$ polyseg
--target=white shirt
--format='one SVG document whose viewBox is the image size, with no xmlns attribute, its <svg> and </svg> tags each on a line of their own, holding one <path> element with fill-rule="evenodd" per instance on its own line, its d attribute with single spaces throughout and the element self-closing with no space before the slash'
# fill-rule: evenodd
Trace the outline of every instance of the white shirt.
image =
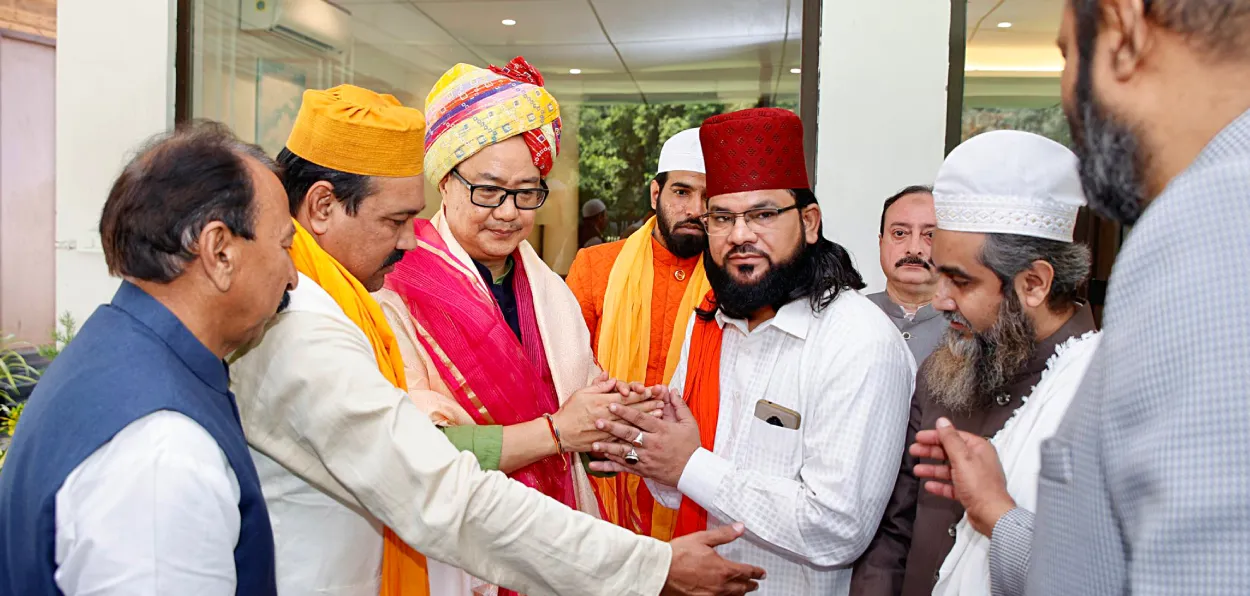
<svg viewBox="0 0 1250 596">
<path fill-rule="evenodd" d="M 279 593 L 376 596 L 382 543 L 381 530 L 385 525 L 420 552 L 484 579 L 529 594 L 655 596 L 663 586 L 671 559 L 670 546 L 574 511 L 496 471 L 482 471 L 472 453 L 458 451 L 402 390 L 395 387 L 378 371 L 373 349 L 363 333 L 323 289 L 303 275 L 287 309 L 266 332 L 260 344 L 245 350 L 232 367 L 232 384 L 265 496 L 274 532 Z"/>
<path fill-rule="evenodd" d="M 234 553 L 240 530 L 238 481 L 223 451 L 205 429 L 184 415 L 173 411 L 158 411 L 132 422 L 78 465 L 56 493 L 55 583 L 67 596 L 94 595 L 161 596 L 171 594 L 195 596 L 234 595 L 236 587 Z"/>
<path fill-rule="evenodd" d="M 820 314 L 814 313 L 805 299 L 783 306 L 773 318 L 748 331 L 746 322 L 717 315 L 716 323 L 723 328 L 719 415 L 713 453 L 701 448 L 689 459 L 677 489 L 651 483 L 663 505 L 677 508 L 684 493 L 708 511 L 709 528 L 738 521 L 747 525 L 747 537 L 716 549 L 726 558 L 760 566 L 768 572 L 758 594 L 844 596 L 849 590 L 852 564 L 870 543 L 889 498 L 900 464 L 915 376 L 915 361 L 890 319 L 867 298 L 846 290 Z M 781 428 L 754 417 L 756 404 L 761 398 L 795 411 L 801 415 L 799 430 Z M 685 389 L 690 330 L 671 384 L 676 391 Z"/>
</svg>

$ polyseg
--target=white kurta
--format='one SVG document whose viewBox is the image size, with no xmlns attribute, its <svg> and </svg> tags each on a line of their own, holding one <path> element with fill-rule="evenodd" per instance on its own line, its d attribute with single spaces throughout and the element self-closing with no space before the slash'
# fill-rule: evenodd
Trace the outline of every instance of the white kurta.
<svg viewBox="0 0 1250 596">
<path fill-rule="evenodd" d="M 1089 332 L 1082 336 L 1071 338 L 1056 347 L 1037 385 L 999 432 L 992 439 L 1005 473 L 1007 490 L 1019 508 L 1035 512 L 1041 462 L 1041 444 L 1054 434 L 1076 394 L 1101 340 L 1099 332 Z M 991 594 L 990 573 L 990 539 L 973 529 L 965 513 L 956 527 L 956 541 L 940 568 L 938 581 L 932 593 L 937 596 L 987 596 Z"/>
<path fill-rule="evenodd" d="M 656 595 L 664 583 L 671 556 L 670 548 L 572 510 L 496 472 L 482 472 L 472 454 L 458 452 L 408 397 L 380 374 L 368 339 L 324 290 L 302 274 L 287 311 L 269 328 L 260 344 L 245 351 L 232 367 L 232 385 L 262 483 L 274 530 L 279 593 L 377 596 L 384 524 L 419 551 L 493 582 L 530 594 Z"/>
<path fill-rule="evenodd" d="M 56 493 L 55 578 L 58 589 L 66 594 L 124 594 L 136 596 L 157 596 L 167 594 L 195 594 L 201 596 L 228 596 L 236 593 L 235 549 L 240 532 L 239 487 L 235 473 L 216 441 L 202 426 L 181 413 L 166 410 L 151 413 L 129 424 L 72 470 Z"/>
<path fill-rule="evenodd" d="M 900 464 L 915 376 L 915 361 L 894 325 L 871 301 L 853 291 L 845 291 L 821 313 L 814 313 L 805 299 L 783 306 L 774 318 L 747 332 L 746 322 L 717 315 L 716 323 L 724 328 L 720 373 L 720 403 L 714 451 L 699 449 L 688 462 L 677 489 L 649 483 L 664 506 L 678 507 L 683 494 L 707 509 L 709 527 L 740 521 L 749 529 L 745 538 L 717 549 L 726 558 L 760 566 L 768 572 L 757 594 L 843 596 L 849 592 L 852 565 L 869 544 L 889 498 Z M 801 414 L 799 430 L 773 426 L 755 416 L 756 402 L 765 399 Z M 685 387 L 690 330 L 671 386 L 679 391 Z"/>
</svg>

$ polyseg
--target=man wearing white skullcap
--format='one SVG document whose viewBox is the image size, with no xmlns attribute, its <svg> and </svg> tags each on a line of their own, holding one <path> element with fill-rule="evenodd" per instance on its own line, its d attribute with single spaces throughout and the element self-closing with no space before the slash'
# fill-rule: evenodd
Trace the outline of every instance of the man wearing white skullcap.
<svg viewBox="0 0 1250 596">
<path fill-rule="evenodd" d="M 1031 533 L 1039 466 L 1039 444 L 1053 433 L 1076 390 L 1099 340 L 1089 308 L 1077 296 L 1089 273 L 1089 250 L 1072 240 L 1078 211 L 1085 202 L 1074 154 L 1062 145 L 1031 133 L 998 130 L 974 137 L 952 151 L 940 169 L 933 191 L 937 222 L 931 256 L 940 276 L 934 305 L 950 323 L 944 337 L 919 373 L 908 432 L 909 447 L 878 534 L 856 567 L 851 594 L 991 595 L 990 559 L 1011 555 L 998 549 L 1000 535 Z M 959 484 L 950 484 L 952 465 L 958 469 Z M 939 460 L 917 466 L 918 460 Z"/>
<path fill-rule="evenodd" d="M 601 199 L 592 199 L 584 204 L 582 208 L 582 222 L 579 228 L 579 249 L 603 244 L 602 234 L 607 228 L 608 221 L 606 204 Z"/>
<path fill-rule="evenodd" d="M 710 289 L 700 258 L 707 240 L 698 216 L 704 214 L 705 169 L 698 127 L 677 133 L 663 145 L 656 175 L 651 184 L 651 205 L 657 214 L 626 239 L 580 251 L 570 269 L 567 282 L 580 303 L 598 361 L 613 378 L 645 379 L 646 386 L 668 382 L 676 366 L 690 316 Z M 636 532 L 667 540 L 671 537 L 676 513 L 655 503 L 641 479 L 629 474 L 612 478 L 592 479 L 605 510 L 606 518 Z"/>
</svg>

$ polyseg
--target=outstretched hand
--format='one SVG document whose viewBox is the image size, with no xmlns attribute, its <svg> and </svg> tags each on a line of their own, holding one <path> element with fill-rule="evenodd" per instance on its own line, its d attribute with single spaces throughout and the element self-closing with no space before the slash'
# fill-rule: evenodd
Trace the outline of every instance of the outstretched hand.
<svg viewBox="0 0 1250 596">
<path fill-rule="evenodd" d="M 983 437 L 956 429 L 947 418 L 938 418 L 936 429 L 917 432 L 915 443 L 910 446 L 910 454 L 920 458 L 939 460 L 939 464 L 917 464 L 913 470 L 917 478 L 926 479 L 924 486 L 926 491 L 945 498 L 959 501 L 965 509 L 970 523 L 977 532 L 989 537 L 999 518 L 1017 506 L 1007 490 L 1005 476 L 994 446 Z"/>
<path fill-rule="evenodd" d="M 671 541 L 672 557 L 668 575 L 660 596 L 736 596 L 758 590 L 758 580 L 764 579 L 765 571 L 758 567 L 732 562 L 720 557 L 712 548 L 737 540 L 745 531 L 744 524 L 736 523 L 711 530 L 690 534 Z"/>
</svg>

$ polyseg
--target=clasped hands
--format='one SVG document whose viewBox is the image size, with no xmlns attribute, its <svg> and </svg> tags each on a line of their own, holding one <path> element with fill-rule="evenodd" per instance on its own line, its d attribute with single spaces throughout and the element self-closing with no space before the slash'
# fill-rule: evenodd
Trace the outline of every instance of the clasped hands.
<svg viewBox="0 0 1250 596">
<path fill-rule="evenodd" d="M 602 373 L 593 383 L 573 393 L 552 417 L 552 421 L 559 432 L 561 447 L 567 452 L 591 452 L 593 443 L 611 440 L 611 435 L 596 426 L 598 420 L 617 417 L 609 407 L 620 407 L 620 411 L 628 411 L 643 416 L 659 416 L 668 390 L 665 386 L 645 387 L 638 383 L 628 383 L 610 378 L 606 373 Z"/>
<path fill-rule="evenodd" d="M 990 538 L 995 525 L 1002 516 L 1017 506 L 1007 490 L 1005 475 L 995 448 L 988 440 L 978 435 L 957 430 L 947 418 L 938 418 L 934 430 L 924 430 L 917 433 L 914 444 L 910 446 L 910 454 L 919 458 L 939 460 L 937 464 L 917 464 L 914 469 L 915 476 L 923 481 L 925 490 L 935 495 L 960 502 L 965 509 L 970 523 L 976 531 Z"/>
<path fill-rule="evenodd" d="M 632 473 L 671 486 L 676 487 L 689 460 L 700 445 L 699 429 L 689 408 L 679 394 L 663 388 L 659 394 L 664 398 L 661 416 L 649 415 L 614 404 L 608 407 L 615 419 L 605 418 L 596 421 L 596 427 L 609 435 L 613 440 L 595 442 L 591 451 L 605 455 L 608 460 L 591 462 L 591 470 L 598 472 L 623 472 Z M 631 451 L 636 458 L 630 458 Z"/>
</svg>

